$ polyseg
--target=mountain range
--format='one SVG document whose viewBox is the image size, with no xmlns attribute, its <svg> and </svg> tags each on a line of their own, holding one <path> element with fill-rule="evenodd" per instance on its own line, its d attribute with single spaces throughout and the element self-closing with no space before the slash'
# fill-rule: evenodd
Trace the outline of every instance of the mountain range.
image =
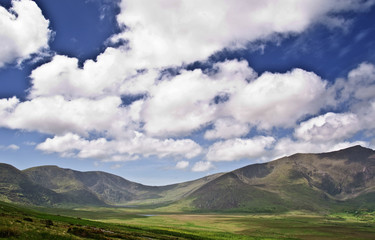
<svg viewBox="0 0 375 240">
<path fill-rule="evenodd" d="M 279 212 L 293 210 L 326 211 L 338 210 L 375 209 L 375 151 L 361 146 L 355 146 L 345 149 L 332 152 L 316 154 L 296 154 L 265 163 L 249 165 L 231 172 L 215 174 L 192 181 L 164 186 L 148 186 L 129 181 L 121 177 L 103 172 L 83 172 L 51 166 L 44 166 L 27 169 L 22 171 L 8 164 L 0 164 L 0 201 L 43 206 L 79 206 L 83 205 L 102 206 L 166 206 L 170 205 L 183 206 L 190 211 L 229 211 L 252 212 Z"/>
</svg>

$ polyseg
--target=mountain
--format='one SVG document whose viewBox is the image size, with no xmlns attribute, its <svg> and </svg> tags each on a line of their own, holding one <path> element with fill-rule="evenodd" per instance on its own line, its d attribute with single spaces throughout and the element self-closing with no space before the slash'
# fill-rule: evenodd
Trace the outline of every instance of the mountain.
<svg viewBox="0 0 375 240">
<path fill-rule="evenodd" d="M 368 207 L 375 208 L 375 151 L 359 146 L 355 146 L 343 150 L 320 154 L 297 154 L 266 163 L 250 165 L 225 174 L 203 186 L 191 195 L 194 199 L 193 203 L 197 208 L 214 210 L 233 209 L 252 211 L 281 211 L 289 209 L 302 209 L 316 211 L 322 211 L 334 208 L 357 207 Z"/>
<path fill-rule="evenodd" d="M 37 205 L 114 205 L 118 206 L 147 205 L 160 206 L 172 204 L 190 206 L 189 210 L 211 211 L 280 212 L 290 210 L 299 210 L 322 211 L 363 208 L 375 209 L 375 150 L 356 146 L 338 151 L 318 154 L 296 154 L 266 163 L 249 165 L 231 172 L 216 174 L 192 181 L 164 186 L 148 186 L 126 180 L 118 176 L 103 172 L 83 172 L 51 166 L 35 167 L 21 171 L 9 165 L 0 164 L 0 200 L 4 200 Z"/>
</svg>

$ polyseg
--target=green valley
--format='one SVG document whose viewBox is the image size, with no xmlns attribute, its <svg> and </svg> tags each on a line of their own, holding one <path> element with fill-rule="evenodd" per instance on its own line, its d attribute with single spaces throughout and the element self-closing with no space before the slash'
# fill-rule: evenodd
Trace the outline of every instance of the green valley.
<svg viewBox="0 0 375 240">
<path fill-rule="evenodd" d="M 6 164 L 0 164 L 0 180 L 1 222 L 0 237 L 14 239 L 187 239 L 375 239 L 375 150 L 356 146 L 335 152 L 316 154 L 296 154 L 266 163 L 249 165 L 231 172 L 214 174 L 193 181 L 164 186 L 148 186 L 133 182 L 105 172 L 83 172 L 51 166 L 36 167 L 22 171 Z"/>
<path fill-rule="evenodd" d="M 162 212 L 162 209 L 97 208 L 77 209 L 61 209 L 43 208 L 33 209 L 22 207 L 7 203 L 0 202 L 0 238 L 13 239 L 139 239 L 247 239 L 373 239 L 375 235 L 375 212 L 337 213 L 322 215 L 306 212 L 290 212 L 283 214 L 221 214 L 213 213 L 207 214 L 175 212 Z"/>
</svg>

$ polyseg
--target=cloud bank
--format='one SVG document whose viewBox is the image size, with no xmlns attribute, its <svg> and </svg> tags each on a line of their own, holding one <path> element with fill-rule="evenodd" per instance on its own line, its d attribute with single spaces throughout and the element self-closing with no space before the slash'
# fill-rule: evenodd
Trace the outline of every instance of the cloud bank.
<svg viewBox="0 0 375 240">
<path fill-rule="evenodd" d="M 118 24 L 124 27 L 122 32 L 111 37 L 112 43 L 123 42 L 120 47 L 108 47 L 93 60 L 87 60 L 80 66 L 77 58 L 56 54 L 51 61 L 47 62 L 33 70 L 30 76 L 31 83 L 26 102 L 16 98 L 0 99 L 0 127 L 46 133 L 50 136 L 36 146 L 38 150 L 49 153 L 56 153 L 63 157 L 89 158 L 116 162 L 151 157 L 178 159 L 174 169 L 187 169 L 194 160 L 191 170 L 197 172 L 214 169 L 214 162 L 227 162 L 244 159 L 263 161 L 295 152 L 321 152 L 365 142 L 351 139 L 357 133 L 366 130 L 373 136 L 375 111 L 375 66 L 370 63 L 363 63 L 351 71 L 346 78 L 336 80 L 332 85 L 315 73 L 297 68 L 282 73 L 276 72 L 256 73 L 246 60 L 228 60 L 212 63 L 207 58 L 224 49 L 231 50 L 245 48 L 254 41 L 269 41 L 301 33 L 315 24 L 330 24 L 341 21 L 339 13 L 350 11 L 363 11 L 373 5 L 375 1 L 327 0 L 316 0 L 298 1 L 214 0 L 199 1 L 193 0 L 124 0 L 119 4 L 121 11 L 117 17 Z M 13 10 L 0 9 L 0 22 L 5 28 L 0 59 L 0 67 L 13 61 L 25 59 L 47 47 L 51 32 L 48 28 L 49 24 L 35 3 L 29 0 L 13 1 Z M 196 61 L 205 62 L 210 66 L 204 69 L 187 69 L 186 65 Z M 348 107 L 339 111 L 337 107 L 343 105 Z M 287 132 L 280 136 L 276 131 Z M 123 99 L 136 99 L 127 102 Z"/>
</svg>

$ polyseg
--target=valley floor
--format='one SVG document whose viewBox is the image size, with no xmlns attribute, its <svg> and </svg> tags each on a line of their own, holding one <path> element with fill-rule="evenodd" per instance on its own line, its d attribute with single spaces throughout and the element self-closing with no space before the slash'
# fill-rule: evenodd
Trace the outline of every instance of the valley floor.
<svg viewBox="0 0 375 240">
<path fill-rule="evenodd" d="M 291 212 L 284 214 L 212 214 L 202 213 L 198 214 L 168 211 L 163 212 L 157 209 L 111 208 L 59 209 L 46 208 L 30 209 L 6 203 L 0 203 L 0 238 L 17 239 L 145 239 L 272 239 L 375 239 L 375 212 L 342 213 L 323 215 L 319 215 L 303 212 Z"/>
</svg>

